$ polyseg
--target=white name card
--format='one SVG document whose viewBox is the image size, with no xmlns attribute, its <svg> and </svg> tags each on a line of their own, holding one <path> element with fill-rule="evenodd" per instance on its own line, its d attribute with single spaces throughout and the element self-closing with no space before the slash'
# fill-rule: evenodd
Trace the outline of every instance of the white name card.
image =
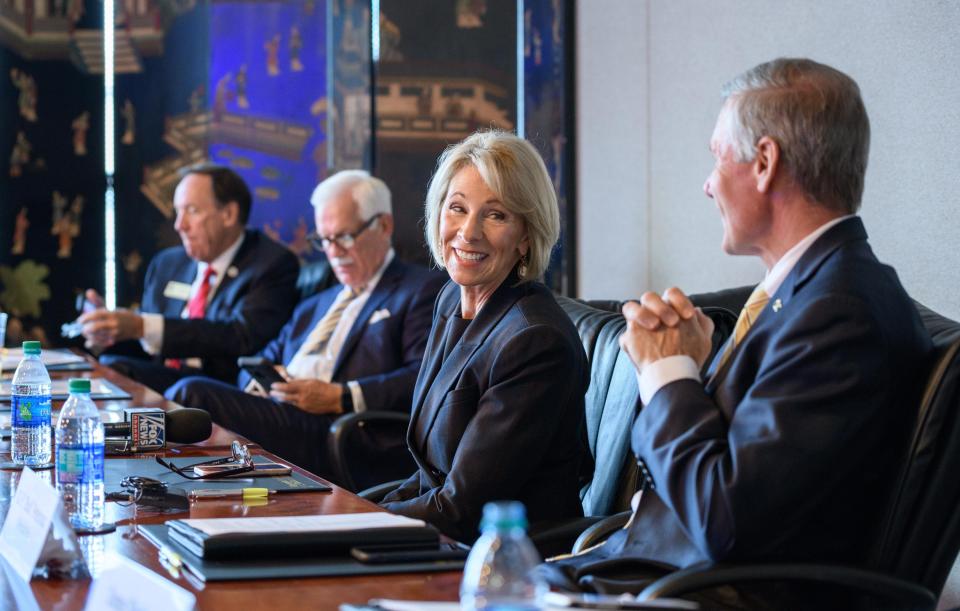
<svg viewBox="0 0 960 611">
<path fill-rule="evenodd" d="M 0 533 L 0 553 L 7 561 L 12 569 L 25 581 L 29 581 L 42 555 L 44 559 L 72 560 L 82 558 L 74 533 L 69 527 L 59 494 L 55 488 L 26 466 L 21 475 L 17 490 Z"/>
<path fill-rule="evenodd" d="M 86 611 L 99 611 L 105 609 L 116 611 L 193 611 L 197 600 L 193 594 L 131 560 L 112 553 L 106 560 L 106 567 L 92 583 L 85 607 Z"/>
<path fill-rule="evenodd" d="M 6 584 L 14 602 L 14 608 L 20 611 L 42 611 L 33 593 L 29 582 L 24 581 L 4 558 L 0 556 L 0 571 Z"/>
</svg>

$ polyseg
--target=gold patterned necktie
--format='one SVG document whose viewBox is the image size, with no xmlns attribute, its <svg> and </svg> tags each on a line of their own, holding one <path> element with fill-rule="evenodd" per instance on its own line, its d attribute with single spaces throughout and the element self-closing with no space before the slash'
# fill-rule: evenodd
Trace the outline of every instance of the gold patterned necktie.
<svg viewBox="0 0 960 611">
<path fill-rule="evenodd" d="M 357 295 L 352 288 L 347 286 L 341 291 L 339 299 L 321 320 L 311 333 L 305 345 L 308 347 L 302 351 L 306 354 L 316 354 L 322 351 L 328 343 L 342 316 L 344 311 Z"/>
<path fill-rule="evenodd" d="M 714 371 L 714 376 L 723 368 L 736 346 L 740 343 L 766 306 L 770 299 L 761 284 L 756 287 L 747 300 L 738 317 L 733 333 L 732 340 L 727 342 L 726 347 Z"/>
</svg>

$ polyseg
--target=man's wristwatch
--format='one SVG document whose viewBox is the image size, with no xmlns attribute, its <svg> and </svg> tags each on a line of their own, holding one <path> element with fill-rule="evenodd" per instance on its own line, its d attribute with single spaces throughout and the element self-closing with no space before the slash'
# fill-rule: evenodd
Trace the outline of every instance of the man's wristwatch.
<svg viewBox="0 0 960 611">
<path fill-rule="evenodd" d="M 341 401 L 341 406 L 343 413 L 352 412 L 354 408 L 353 404 L 353 400 L 351 390 L 348 384 L 344 383 L 342 386 Z"/>
</svg>

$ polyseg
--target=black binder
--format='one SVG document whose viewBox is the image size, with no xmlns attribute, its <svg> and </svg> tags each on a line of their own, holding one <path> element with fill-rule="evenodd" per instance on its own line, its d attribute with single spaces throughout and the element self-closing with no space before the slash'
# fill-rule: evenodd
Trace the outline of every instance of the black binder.
<svg viewBox="0 0 960 611">
<path fill-rule="evenodd" d="M 225 533 L 211 536 L 179 520 L 167 521 L 167 537 L 203 560 L 223 560 L 241 557 L 266 558 L 294 558 L 340 556 L 348 556 L 352 547 L 389 544 L 428 545 L 439 546 L 439 536 L 436 530 L 428 526 L 355 529 L 342 531 L 246 533 Z"/>
<path fill-rule="evenodd" d="M 352 558 L 349 554 L 293 558 L 262 558 L 255 555 L 239 554 L 228 560 L 212 560 L 197 556 L 175 541 L 168 538 L 168 527 L 164 524 L 138 526 L 138 531 L 160 549 L 161 558 L 168 559 L 174 556 L 190 574 L 205 582 L 241 580 L 300 578 L 309 577 L 363 575 L 424 572 L 461 571 L 464 560 L 437 560 L 433 561 L 374 564 L 364 564 Z"/>
</svg>

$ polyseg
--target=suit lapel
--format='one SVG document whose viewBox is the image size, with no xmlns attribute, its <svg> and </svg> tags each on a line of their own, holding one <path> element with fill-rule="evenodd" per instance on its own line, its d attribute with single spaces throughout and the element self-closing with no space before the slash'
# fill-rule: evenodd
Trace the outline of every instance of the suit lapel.
<svg viewBox="0 0 960 611">
<path fill-rule="evenodd" d="M 512 273 L 491 297 L 468 327 L 446 360 L 439 364 L 439 369 L 433 379 L 425 379 L 419 385 L 410 430 L 417 444 L 410 443 L 410 447 L 424 452 L 428 436 L 447 392 L 455 387 L 466 365 L 492 331 L 525 291 L 523 286 L 514 286 L 518 280 Z M 445 324 L 444 329 L 431 337 L 431 367 L 436 367 L 438 361 L 442 358 Z M 446 311 L 448 320 L 460 306 L 460 299 L 455 298 L 452 309 Z"/>
<path fill-rule="evenodd" d="M 708 377 L 707 392 L 712 395 L 721 380 L 727 375 L 738 351 L 749 342 L 751 333 L 755 336 L 768 326 L 778 324 L 780 319 L 770 314 L 772 304 L 778 303 L 778 310 L 787 305 L 793 297 L 813 276 L 831 254 L 849 242 L 868 239 L 861 218 L 855 217 L 839 223 L 828 230 L 811 244 L 787 275 L 748 333 L 747 338 L 739 345 L 720 371 Z M 715 358 L 713 368 L 724 350 L 720 350 Z"/>
<path fill-rule="evenodd" d="M 340 283 L 313 297 L 317 300 L 309 319 L 298 324 L 292 332 L 291 337 L 284 347 L 284 364 L 288 365 L 292 360 L 313 330 L 325 316 L 343 287 Z"/>
<path fill-rule="evenodd" d="M 402 265 L 395 256 L 392 261 L 384 271 L 379 281 L 355 320 L 339 352 L 333 371 L 333 379 L 336 379 L 340 369 L 358 342 L 363 330 L 371 316 L 381 305 L 397 288 L 402 277 Z"/>
<path fill-rule="evenodd" d="M 173 275 L 168 279 L 167 284 L 174 282 L 185 284 L 189 287 L 196 278 L 197 268 L 197 264 L 195 261 L 184 254 L 183 261 L 178 265 Z M 163 299 L 163 310 L 162 314 L 167 317 L 180 318 L 187 302 L 187 299 L 179 299 L 168 297 L 164 294 Z M 163 291 L 166 293 L 166 284 Z"/>
<path fill-rule="evenodd" d="M 812 277 L 830 255 L 843 245 L 853 241 L 866 241 L 867 235 L 860 217 L 855 217 L 839 223 L 828 230 L 811 245 L 784 280 L 780 287 L 771 299 L 771 303 L 779 299 L 782 305 L 786 305 L 789 301 Z"/>
<path fill-rule="evenodd" d="M 431 388 L 443 362 L 443 344 L 446 333 L 446 326 L 449 318 L 459 306 L 459 298 L 457 285 L 451 282 L 442 289 L 435 306 L 434 318 L 414 392 L 411 408 L 411 421 L 408 430 L 408 447 L 415 451 L 416 446 L 413 442 L 413 435 L 426 395 Z"/>
<path fill-rule="evenodd" d="M 240 246 L 227 268 L 216 289 L 206 309 L 205 318 L 212 319 L 218 318 L 218 311 L 229 301 L 228 296 L 233 284 L 239 276 L 239 272 L 246 267 L 247 259 L 252 251 L 256 237 L 252 231 L 247 230 Z"/>
</svg>

